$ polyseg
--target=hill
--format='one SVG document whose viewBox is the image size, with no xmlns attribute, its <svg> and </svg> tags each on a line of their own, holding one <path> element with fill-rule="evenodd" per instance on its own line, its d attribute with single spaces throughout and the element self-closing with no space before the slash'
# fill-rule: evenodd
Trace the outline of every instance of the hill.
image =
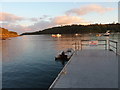
<svg viewBox="0 0 120 90">
<path fill-rule="evenodd" d="M 49 28 L 41 31 L 40 29 L 40 31 L 32 32 L 27 32 L 20 35 L 32 35 L 47 34 L 59 34 L 57 33 L 62 34 L 73 34 L 78 33 L 82 34 L 93 33 L 104 33 L 108 30 L 109 30 L 113 33 L 120 32 L 120 24 L 118 23 L 114 24 L 98 24 L 84 25 L 70 25 L 55 27 Z"/>
<path fill-rule="evenodd" d="M 15 37 L 19 36 L 16 32 L 10 31 L 6 30 L 8 29 L 2 28 L 0 26 L 0 39 L 5 39 L 11 37 Z"/>
</svg>

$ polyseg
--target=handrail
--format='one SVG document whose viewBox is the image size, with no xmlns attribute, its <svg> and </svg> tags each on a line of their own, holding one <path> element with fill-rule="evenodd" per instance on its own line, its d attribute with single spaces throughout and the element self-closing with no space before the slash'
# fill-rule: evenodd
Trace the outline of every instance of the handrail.
<svg viewBox="0 0 120 90">
<path fill-rule="evenodd" d="M 117 56 L 118 52 L 118 42 L 117 41 L 109 40 L 96 40 L 99 42 L 100 41 L 104 41 L 104 43 L 102 44 L 98 44 L 96 45 L 101 45 L 105 46 L 105 49 L 106 51 L 108 46 L 108 50 L 111 50 L 115 52 Z M 83 44 L 82 42 L 87 41 L 92 41 L 90 40 L 81 40 L 81 51 L 82 49 L 82 47 L 83 45 L 88 46 L 90 44 L 86 43 L 88 44 Z M 114 45 L 110 44 L 112 43 L 116 44 Z M 115 51 L 113 49 L 114 47 Z M 111 47 L 112 47 L 112 48 L 111 49 Z"/>
<path fill-rule="evenodd" d="M 109 40 L 108 47 L 108 49 L 114 51 L 116 54 L 117 56 L 118 52 L 118 42 L 117 41 Z M 116 44 L 114 45 L 110 44 L 112 43 Z M 115 51 L 113 49 L 114 47 Z M 111 49 L 111 47 L 112 47 L 112 48 Z"/>
<path fill-rule="evenodd" d="M 83 41 L 92 41 L 90 40 L 80 40 Z M 107 41 L 105 40 L 96 40 L 99 41 Z"/>
<path fill-rule="evenodd" d="M 109 40 L 110 42 L 119 43 L 117 41 Z"/>
<path fill-rule="evenodd" d="M 106 50 L 107 48 L 107 41 L 105 40 L 96 40 L 99 41 L 104 41 L 104 43 L 102 44 L 96 44 L 99 45 L 104 45 Z M 81 49 L 82 51 L 82 46 L 84 45 L 88 46 L 90 44 L 83 44 L 82 42 L 87 41 L 92 41 L 90 40 L 81 40 Z"/>
</svg>

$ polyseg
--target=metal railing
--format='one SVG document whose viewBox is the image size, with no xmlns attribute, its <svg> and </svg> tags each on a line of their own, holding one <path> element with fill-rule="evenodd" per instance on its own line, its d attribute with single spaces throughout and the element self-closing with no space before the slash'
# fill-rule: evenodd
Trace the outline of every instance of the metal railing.
<svg viewBox="0 0 120 90">
<path fill-rule="evenodd" d="M 109 40 L 108 45 L 108 49 L 111 51 L 113 51 L 117 54 L 118 54 L 118 42 L 117 41 Z M 111 47 L 112 47 L 112 48 L 111 49 Z M 114 49 L 115 49 L 116 50 L 114 50 Z"/>
<path fill-rule="evenodd" d="M 99 45 L 105 46 L 106 51 L 107 49 L 107 40 L 95 40 L 98 41 L 98 42 L 97 46 L 101 46 Z M 88 43 L 86 44 L 82 43 L 84 42 L 89 42 L 93 40 L 81 40 L 81 49 L 82 51 L 82 47 L 85 46 L 89 46 L 89 44 Z M 100 42 L 105 42 L 103 43 L 99 43 Z"/>
<path fill-rule="evenodd" d="M 116 53 L 117 56 L 118 52 L 118 42 L 117 41 L 109 40 L 95 40 L 98 41 L 98 43 L 97 45 L 95 46 L 101 46 L 99 45 L 106 47 L 103 49 L 113 51 Z M 82 43 L 85 42 L 89 42 L 93 40 L 81 40 L 81 44 L 80 42 L 81 46 L 81 51 L 83 48 L 83 46 L 90 46 L 89 43 Z M 99 43 L 99 42 L 102 42 L 104 43 Z"/>
</svg>

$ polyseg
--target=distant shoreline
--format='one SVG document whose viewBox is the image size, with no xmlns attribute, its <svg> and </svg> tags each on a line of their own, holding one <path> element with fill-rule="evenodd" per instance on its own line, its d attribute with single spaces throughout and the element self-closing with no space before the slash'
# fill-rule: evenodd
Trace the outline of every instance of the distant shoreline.
<svg viewBox="0 0 120 90">
<path fill-rule="evenodd" d="M 41 31 L 30 32 L 26 32 L 21 34 L 22 35 L 34 35 L 49 34 L 77 34 L 75 33 L 81 34 L 85 34 L 94 33 L 92 34 L 97 33 L 104 33 L 109 30 L 111 34 L 112 33 L 120 33 L 119 27 L 120 29 L 120 24 L 118 23 L 115 24 L 98 24 L 84 25 L 68 25 L 64 26 L 54 27 L 42 30 L 43 31 L 39 30 Z"/>
<path fill-rule="evenodd" d="M 50 34 L 24 34 L 27 35 L 52 35 Z M 105 34 L 103 33 L 85 33 L 82 35 L 94 34 Z M 117 33 L 110 33 L 113 34 L 120 34 L 120 32 L 115 32 Z M 75 35 L 73 34 L 60 34 L 63 35 Z M 25 36 L 23 35 L 18 35 L 21 36 Z M 79 34 L 81 33 L 76 33 Z M 58 32 L 58 34 L 59 34 L 59 33 Z"/>
</svg>

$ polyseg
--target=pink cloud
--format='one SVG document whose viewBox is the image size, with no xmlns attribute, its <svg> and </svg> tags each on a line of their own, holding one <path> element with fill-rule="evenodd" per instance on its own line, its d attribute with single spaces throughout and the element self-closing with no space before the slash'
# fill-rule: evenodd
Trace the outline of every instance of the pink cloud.
<svg viewBox="0 0 120 90">
<path fill-rule="evenodd" d="M 30 30 L 37 30 L 35 31 L 39 30 L 42 30 L 48 28 L 49 28 L 60 25 L 64 25 L 77 24 L 84 24 L 85 25 L 91 23 L 89 22 L 88 22 L 81 18 L 77 16 L 72 16 L 62 15 L 64 16 L 59 16 L 52 18 L 48 21 L 43 20 L 35 23 L 32 25 L 31 25 L 27 27 L 32 29 Z"/>
<path fill-rule="evenodd" d="M 32 31 L 32 29 L 27 27 L 27 26 L 18 25 L 14 24 L 2 23 L 2 27 L 6 28 L 6 29 L 20 33 L 30 31 Z"/>
<path fill-rule="evenodd" d="M 50 25 L 51 27 L 51 22 L 45 21 L 45 19 L 46 19 L 50 16 L 44 15 L 40 17 L 37 17 L 29 18 L 17 16 L 14 14 L 9 13 L 5 12 L 0 12 L 0 24 L 1 24 L 3 28 L 5 28 L 9 30 L 15 31 L 19 33 L 26 32 L 28 32 L 33 31 L 31 32 L 38 30 L 42 30 L 49 27 Z M 20 24 L 21 21 L 26 21 L 27 20 L 35 23 L 32 25 L 27 26 L 21 25 Z"/>
<path fill-rule="evenodd" d="M 52 18 L 48 21 L 43 20 L 36 22 L 32 25 L 27 26 L 23 26 L 18 24 L 12 23 L 2 23 L 2 27 L 7 28 L 7 29 L 15 31 L 19 33 L 26 32 L 32 32 L 42 30 L 44 29 L 53 27 L 59 25 L 63 25 L 78 24 L 87 24 L 90 22 L 87 22 L 83 19 L 77 16 L 72 16 L 62 15 L 64 16 L 59 16 Z"/>
<path fill-rule="evenodd" d="M 4 12 L 0 12 L 0 21 L 7 22 L 14 22 L 24 20 L 24 18 L 19 16 L 16 16 L 16 15 Z"/>
<path fill-rule="evenodd" d="M 33 24 L 34 25 L 25 26 L 17 24 L 12 23 L 14 24 L 12 24 L 8 23 L 10 24 L 6 23 L 2 23 L 2 27 L 3 27 L 9 30 L 18 32 L 19 34 L 25 32 L 32 32 L 41 30 L 52 27 L 52 26 L 56 26 L 51 22 L 53 21 L 40 21 Z"/>
<path fill-rule="evenodd" d="M 43 15 L 40 17 L 35 17 L 29 18 L 25 17 L 17 16 L 14 14 L 9 13 L 5 12 L 0 12 L 0 21 L 1 21 L 5 23 L 14 23 L 15 22 L 16 24 L 16 21 L 23 21 L 27 20 L 28 21 L 37 22 L 41 20 L 47 19 L 49 16 L 47 15 Z"/>
<path fill-rule="evenodd" d="M 92 12 L 101 13 L 103 13 L 114 10 L 114 8 L 110 8 L 101 6 L 96 4 L 90 4 L 92 5 L 87 5 L 79 8 L 75 8 L 67 11 L 66 14 L 68 15 L 72 14 L 81 15 L 85 15 Z"/>
<path fill-rule="evenodd" d="M 69 16 L 66 15 L 62 16 L 58 16 L 53 19 L 53 22 L 57 25 L 61 25 L 74 24 L 86 24 L 84 23 L 88 24 L 87 23 L 84 19 L 77 16 Z"/>
</svg>

